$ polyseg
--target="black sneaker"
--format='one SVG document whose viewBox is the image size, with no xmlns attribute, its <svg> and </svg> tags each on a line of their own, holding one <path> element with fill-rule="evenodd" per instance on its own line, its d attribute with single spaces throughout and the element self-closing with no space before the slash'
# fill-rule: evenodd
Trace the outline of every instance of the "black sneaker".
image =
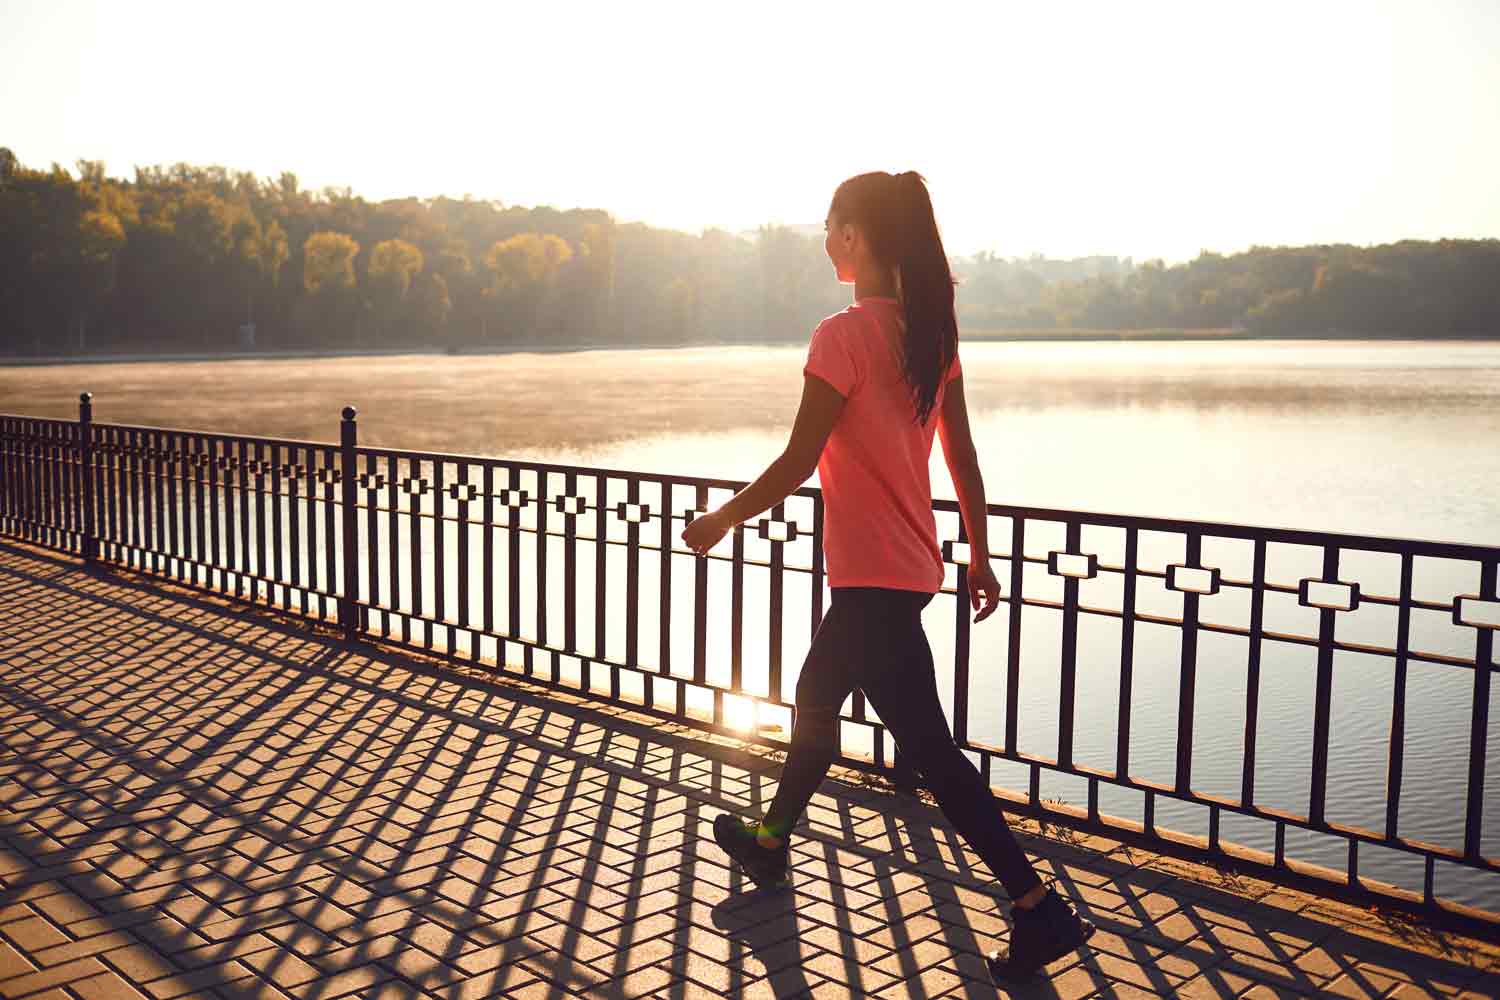
<svg viewBox="0 0 1500 1000">
<path fill-rule="evenodd" d="M 1072 908 L 1050 886 L 1041 902 L 1030 910 L 1013 907 L 1009 950 L 993 950 L 986 955 L 988 967 L 997 985 L 1015 984 L 1027 980 L 1048 964 L 1082 945 L 1095 931 L 1094 925 L 1078 917 Z"/>
<path fill-rule="evenodd" d="M 727 813 L 717 816 L 713 825 L 715 841 L 725 850 L 742 871 L 762 889 L 771 890 L 784 888 L 789 885 L 789 838 L 785 837 L 777 848 L 765 848 L 757 842 L 758 823 L 744 821 Z"/>
</svg>

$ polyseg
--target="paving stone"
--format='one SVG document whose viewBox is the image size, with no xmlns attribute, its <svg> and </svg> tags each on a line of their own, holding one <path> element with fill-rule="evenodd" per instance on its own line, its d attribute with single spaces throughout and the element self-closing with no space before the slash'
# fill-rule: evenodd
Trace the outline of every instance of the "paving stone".
<svg viewBox="0 0 1500 1000">
<path fill-rule="evenodd" d="M 0 563 L 13 599 L 0 608 L 13 701 L 0 699 L 0 733 L 25 756 L 0 766 L 0 996 L 50 1000 L 204 997 L 548 997 L 745 997 L 961 997 L 994 995 L 982 954 L 1009 937 L 1006 895 L 926 797 L 901 797 L 835 768 L 793 836 L 793 892 L 757 894 L 711 842 L 712 816 L 765 809 L 785 755 L 526 684 L 516 675 L 491 688 L 421 654 L 348 646 L 274 616 L 142 576 L 82 574 L 70 563 L 0 539 Z M 1100 929 L 1089 947 L 1059 960 L 1038 995 L 1057 997 L 1233 996 L 1257 999 L 1308 996 L 1478 997 L 1499 994 L 1500 950 L 1492 943 L 1383 919 L 1327 899 L 1157 856 L 1101 837 L 1038 838 L 1030 820 L 1015 822 L 1025 850 Z"/>
</svg>

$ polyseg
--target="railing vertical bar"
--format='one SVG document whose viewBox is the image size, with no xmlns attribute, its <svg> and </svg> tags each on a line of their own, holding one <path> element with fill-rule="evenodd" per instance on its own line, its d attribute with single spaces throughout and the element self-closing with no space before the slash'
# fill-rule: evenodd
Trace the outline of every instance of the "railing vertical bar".
<svg viewBox="0 0 1500 1000">
<path fill-rule="evenodd" d="M 158 572 L 160 568 L 160 540 L 158 528 L 161 508 L 159 493 L 159 453 L 158 434 L 153 429 L 143 432 L 144 441 L 143 448 L 145 453 L 141 471 L 141 478 L 143 489 L 142 506 L 143 546 L 145 553 L 143 568 L 147 568 L 145 559 L 149 559 L 149 571 Z"/>
<path fill-rule="evenodd" d="M 1324 822 L 1330 726 L 1333 648 L 1336 610 L 1324 608 L 1319 611 L 1320 621 L 1314 714 L 1313 751 L 1310 796 L 1308 819 L 1313 826 L 1321 826 Z M 1340 549 L 1334 544 L 1324 545 L 1323 581 L 1337 580 Z"/>
<path fill-rule="evenodd" d="M 235 453 L 235 444 L 230 438 L 221 441 L 225 474 L 223 478 L 225 509 L 223 530 L 225 543 L 224 568 L 229 572 L 224 578 L 226 591 L 229 577 L 233 577 L 235 596 L 240 595 L 241 581 L 238 573 L 237 512 L 239 506 L 237 490 L 238 480 L 238 457 Z"/>
<path fill-rule="evenodd" d="M 301 517 L 300 500 L 301 464 L 298 459 L 299 447 L 294 445 L 286 448 L 287 482 L 287 517 L 289 533 L 288 546 L 290 567 L 289 580 L 291 586 L 299 591 L 300 612 L 306 616 L 308 608 L 307 592 L 303 586 Z M 291 605 L 291 595 L 288 589 L 286 604 Z"/>
<path fill-rule="evenodd" d="M 608 519 L 608 475 L 599 472 L 595 477 L 595 526 L 594 530 L 595 566 L 595 632 L 594 655 L 599 660 L 607 659 L 607 631 Z M 618 670 L 611 670 L 612 684 L 617 683 Z M 612 699 L 619 699 L 618 691 L 612 691 Z"/>
<path fill-rule="evenodd" d="M 1138 531 L 1135 526 L 1125 528 L 1125 545 L 1122 572 L 1121 634 L 1116 760 L 1115 774 L 1119 778 L 1128 778 L 1130 771 L 1130 751 L 1133 684 L 1135 609 L 1137 581 Z"/>
<path fill-rule="evenodd" d="M 412 620 L 424 618 L 423 597 L 421 506 L 427 482 L 422 478 L 420 460 L 414 457 L 407 457 L 407 482 L 411 485 L 407 491 L 408 537 L 408 580 L 411 597 L 409 616 L 403 620 L 403 640 L 411 643 L 410 630 Z M 430 649 L 430 630 L 424 622 L 419 622 L 427 636 Z"/>
<path fill-rule="evenodd" d="M 265 443 L 256 441 L 253 451 L 255 503 L 254 513 L 256 549 L 256 574 L 266 579 L 272 578 L 268 556 L 268 534 L 266 518 L 266 477 L 268 462 Z M 273 602 L 274 596 L 270 583 L 254 583 L 255 588 L 264 587 L 267 603 Z"/>
<path fill-rule="evenodd" d="M 743 689 L 744 596 L 744 570 L 745 542 L 744 527 L 741 523 L 732 529 L 731 606 L 730 640 L 731 686 L 736 690 Z"/>
<path fill-rule="evenodd" d="M 1022 625 L 1025 518 L 1013 514 L 1010 559 L 1009 621 L 1007 657 L 1007 679 L 1005 721 L 1005 749 L 1012 754 L 1017 752 L 1018 705 Z"/>
<path fill-rule="evenodd" d="M 28 539 L 41 542 L 45 540 L 45 445 L 40 428 L 34 421 L 29 426 L 28 460 L 27 465 L 28 477 Z"/>
<path fill-rule="evenodd" d="M 483 595 L 483 631 L 489 635 L 495 632 L 494 615 L 494 466 L 487 462 L 483 465 L 482 483 L 483 499 L 482 513 L 483 531 L 482 561 Z"/>
<path fill-rule="evenodd" d="M 358 553 L 357 444 L 357 410 L 352 406 L 345 406 L 341 412 L 338 464 L 340 540 L 342 563 L 342 583 L 339 610 L 343 636 L 346 641 L 352 640 L 360 630 Z M 329 506 L 334 505 L 330 496 Z"/>
<path fill-rule="evenodd" d="M 517 504 L 508 508 L 507 584 L 508 614 L 506 635 L 513 640 L 520 637 L 520 563 L 519 559 L 520 525 L 523 507 Z M 520 471 L 518 466 L 512 464 L 508 468 L 508 488 L 513 498 L 518 497 L 520 492 Z"/>
<path fill-rule="evenodd" d="M 1266 540 L 1259 536 L 1254 542 L 1248 646 L 1245 725 L 1243 739 L 1241 804 L 1248 806 L 1253 804 L 1256 764 L 1264 602 L 1265 586 Z"/>
<path fill-rule="evenodd" d="M 80 445 L 80 459 L 83 470 L 83 505 L 85 543 L 83 552 L 85 563 L 91 565 L 96 561 L 98 553 L 98 513 L 96 509 L 96 497 L 100 495 L 94 457 L 94 434 L 92 422 L 91 395 L 84 392 L 81 396 Z"/>
<path fill-rule="evenodd" d="M 975 556 L 971 545 L 969 563 L 955 563 L 956 573 L 954 619 L 954 649 L 953 738 L 961 748 L 968 741 L 968 705 L 970 682 L 970 621 L 971 607 L 968 597 L 968 569 Z M 958 522 L 957 542 L 962 545 L 969 542 L 967 528 L 960 515 Z"/>
<path fill-rule="evenodd" d="M 432 456 L 432 603 L 435 609 L 431 616 L 438 625 L 429 625 L 428 631 L 429 637 L 441 628 L 447 635 L 447 651 L 452 658 L 453 652 L 453 627 L 443 623 L 449 621 L 449 562 L 446 557 L 449 546 L 449 527 L 446 522 L 448 501 L 444 481 L 447 465 L 442 456 Z"/>
<path fill-rule="evenodd" d="M 365 567 L 367 602 L 371 609 L 382 608 L 381 563 L 381 551 L 379 526 L 380 502 L 377 475 L 378 460 L 376 455 L 366 452 L 364 458 L 367 557 L 364 561 Z M 368 617 L 365 623 L 366 629 L 370 628 Z"/>
<path fill-rule="evenodd" d="M 662 508 L 659 518 L 660 527 L 659 576 L 658 674 L 670 674 L 671 650 L 671 616 L 672 572 L 671 553 L 675 528 L 672 515 L 673 493 L 673 481 L 667 477 L 659 480 Z M 683 689 L 677 685 L 678 701 L 675 710 L 680 717 L 683 711 Z"/>
<path fill-rule="evenodd" d="M 39 544 L 46 545 L 48 541 L 47 522 L 47 484 L 50 473 L 50 466 L 47 459 L 47 442 L 43 424 L 33 420 L 30 424 L 31 441 L 29 451 L 30 495 L 30 538 Z"/>
<path fill-rule="evenodd" d="M 1180 673 L 1175 788 L 1181 794 L 1190 794 L 1195 704 L 1197 656 L 1198 593 L 1184 592 L 1181 633 Z M 1201 536 L 1197 530 L 1189 530 L 1186 535 L 1186 565 L 1195 567 L 1200 565 L 1201 547 Z"/>
<path fill-rule="evenodd" d="M 209 506 L 206 512 L 208 518 L 210 558 L 210 569 L 205 572 L 205 584 L 212 586 L 213 570 L 218 569 L 219 591 L 227 590 L 227 577 L 223 568 L 220 523 L 221 503 L 219 481 L 219 443 L 217 438 L 205 435 L 202 439 L 208 450 L 207 458 Z"/>
<path fill-rule="evenodd" d="M 1393 841 L 1398 835 L 1400 802 L 1404 760 L 1406 700 L 1414 558 L 1410 552 L 1403 552 L 1401 559 L 1401 572 L 1397 614 L 1397 632 L 1392 694 L 1392 706 L 1388 752 L 1388 763 L 1386 787 L 1386 816 L 1385 837 Z"/>
<path fill-rule="evenodd" d="M 1065 576 L 1063 584 L 1063 604 L 1059 699 L 1058 765 L 1070 769 L 1073 763 L 1074 723 L 1076 696 L 1077 651 L 1078 585 L 1077 577 Z M 1077 519 L 1066 522 L 1065 539 L 1065 552 L 1076 553 L 1081 550 L 1081 524 Z"/>
<path fill-rule="evenodd" d="M 169 556 L 167 563 L 167 573 L 180 579 L 183 575 L 185 553 L 179 545 L 179 513 L 178 482 L 181 454 L 177 434 L 169 434 L 166 439 L 165 470 L 167 527 L 165 548 Z"/>
<path fill-rule="evenodd" d="M 120 544 L 124 529 L 124 517 L 120 509 L 121 499 L 124 495 L 124 475 L 121 475 L 120 467 L 124 460 L 119 432 L 111 427 L 107 433 L 107 440 L 110 444 L 110 455 L 105 463 L 105 491 L 108 495 L 105 504 L 107 508 L 108 536 L 111 542 L 110 558 L 121 559 Z"/>
<path fill-rule="evenodd" d="M 57 430 L 61 460 L 61 477 L 65 496 L 61 511 L 66 539 L 62 548 L 68 551 L 81 553 L 83 546 L 81 523 L 81 484 L 79 480 L 80 463 L 79 458 L 78 426 L 76 422 L 71 424 L 59 424 Z"/>
<path fill-rule="evenodd" d="M 771 539 L 770 547 L 768 665 L 770 694 L 776 703 L 784 703 L 782 676 L 782 639 L 784 543 Z M 785 505 L 783 500 L 772 507 L 771 517 L 778 521 L 785 521 Z"/>
<path fill-rule="evenodd" d="M 197 565 L 192 568 L 190 578 L 194 584 L 212 585 L 211 567 L 212 563 L 208 553 L 208 541 L 205 530 L 207 487 L 208 475 L 205 471 L 211 462 L 209 444 L 202 434 L 191 435 L 192 449 L 193 489 L 194 498 L 193 525 L 194 536 L 193 555 L 195 562 L 202 565 L 202 570 Z"/>
<path fill-rule="evenodd" d="M 458 486 L 458 498 L 456 502 L 457 530 L 457 597 L 459 605 L 457 619 L 460 628 L 466 630 L 470 627 L 469 539 L 470 534 L 469 493 L 469 462 L 460 460 L 457 464 Z"/>
<path fill-rule="evenodd" d="M 324 529 L 324 590 L 329 594 L 338 594 L 342 589 L 341 563 L 338 548 L 343 538 L 340 524 L 338 499 L 341 492 L 341 471 L 339 465 L 339 451 L 331 447 L 320 448 L 321 466 L 325 473 L 321 476 Z M 327 619 L 327 594 L 320 593 L 318 599 L 320 617 Z M 343 605 L 335 596 L 335 614 Z"/>
<path fill-rule="evenodd" d="M 301 484 L 296 498 L 304 524 L 301 536 L 297 543 L 303 547 L 301 605 L 303 614 L 309 614 L 313 602 L 312 591 L 319 587 L 317 482 L 318 468 L 317 453 L 311 445 L 293 452 L 301 455 L 301 461 L 297 463 L 297 478 Z"/>
<path fill-rule="evenodd" d="M 250 513 L 251 506 L 248 453 L 248 446 L 246 441 L 242 439 L 237 442 L 237 477 L 240 494 L 239 527 L 240 535 L 240 575 L 236 577 L 236 596 L 240 596 L 242 580 L 249 585 L 250 597 L 254 599 L 256 588 L 253 579 L 245 579 L 245 574 L 250 573 L 251 551 Z"/>
<path fill-rule="evenodd" d="M 64 518 L 66 507 L 63 445 L 59 438 L 57 426 L 48 424 L 45 430 L 46 443 L 47 493 L 44 515 L 48 545 L 55 549 L 65 549 L 66 528 Z"/>
<path fill-rule="evenodd" d="M 403 588 L 409 592 L 409 586 L 404 588 L 401 570 L 400 519 L 399 459 L 394 453 L 386 453 L 386 500 L 388 608 L 400 618 L 402 629 L 402 641 L 410 643 L 409 616 L 400 614 Z M 390 612 L 383 616 L 382 636 L 393 635 Z"/>
<path fill-rule="evenodd" d="M 446 544 L 446 501 L 444 475 L 446 462 L 439 456 L 433 456 L 432 461 L 433 488 L 432 492 L 433 558 L 433 587 L 434 607 L 433 620 L 438 624 L 427 627 L 428 648 L 436 630 L 441 629 L 447 635 L 447 653 L 451 656 L 454 650 L 454 630 L 445 624 L 447 619 L 446 596 L 447 589 Z"/>
<path fill-rule="evenodd" d="M 151 572 L 160 572 L 165 561 L 161 555 L 164 550 L 164 516 L 161 433 L 155 430 L 146 431 L 146 461 L 142 475 L 147 493 L 143 508 L 145 547 L 149 555 Z"/>
<path fill-rule="evenodd" d="M 547 507 L 548 473 L 545 469 L 536 469 L 537 495 L 535 500 L 536 518 L 536 626 L 537 644 L 544 646 L 548 643 L 548 623 L 548 573 L 547 568 L 549 544 L 547 525 L 548 515 Z"/>
<path fill-rule="evenodd" d="M 1481 860 L 1482 824 L 1491 678 L 1494 667 L 1493 656 L 1494 629 L 1478 628 L 1477 632 L 1471 719 L 1464 853 L 1466 859 L 1474 863 Z M 1497 561 L 1491 560 L 1481 564 L 1480 595 L 1484 600 L 1496 601 Z"/>
<path fill-rule="evenodd" d="M 274 442 L 270 447 L 267 460 L 270 477 L 271 538 L 272 579 L 280 585 L 281 596 L 278 600 L 275 596 L 275 584 L 267 589 L 272 602 L 281 607 L 290 606 L 290 591 L 286 585 L 285 564 L 283 549 L 286 543 L 283 522 L 283 482 L 282 465 L 289 460 L 283 453 L 283 446 Z"/>
<path fill-rule="evenodd" d="M 811 497 L 812 520 L 811 559 L 811 597 L 810 638 L 815 635 L 821 621 L 823 610 L 825 579 L 825 572 L 823 550 L 823 524 L 824 512 L 821 494 Z"/>
<path fill-rule="evenodd" d="M 15 472 L 13 450 L 15 445 L 11 419 L 0 415 L 0 472 L 4 473 L 0 480 L 0 529 L 8 533 L 16 533 L 16 527 L 13 515 L 13 492 L 15 481 Z"/>
<path fill-rule="evenodd" d="M 706 684 L 706 657 L 708 578 L 708 557 L 695 558 L 694 591 L 694 654 L 692 676 L 694 684 Z M 708 487 L 700 482 L 695 488 L 694 513 L 705 513 L 708 508 Z M 715 723 L 722 725 L 722 699 L 716 699 Z"/>
<path fill-rule="evenodd" d="M 577 556 L 576 552 L 577 532 L 576 525 L 577 517 L 572 511 L 572 506 L 578 490 L 576 472 L 571 469 L 564 474 L 564 502 L 569 512 L 563 515 L 564 541 L 564 650 L 569 653 L 576 653 Z"/>
</svg>

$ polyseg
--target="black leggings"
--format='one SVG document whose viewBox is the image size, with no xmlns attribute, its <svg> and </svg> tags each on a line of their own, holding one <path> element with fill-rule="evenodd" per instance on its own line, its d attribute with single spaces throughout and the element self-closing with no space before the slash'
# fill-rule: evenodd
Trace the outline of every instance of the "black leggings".
<svg viewBox="0 0 1500 1000">
<path fill-rule="evenodd" d="M 999 806 L 974 764 L 956 745 L 939 700 L 931 651 L 919 615 L 934 595 L 926 592 L 872 587 L 832 588 L 832 601 L 815 634 L 796 687 L 796 719 L 789 752 L 775 797 L 763 822 L 771 834 L 784 837 L 802 813 L 828 769 L 839 747 L 839 714 L 846 697 L 858 686 L 935 797 L 944 815 L 1005 886 L 1014 900 L 1041 883 L 1008 827 Z"/>
</svg>

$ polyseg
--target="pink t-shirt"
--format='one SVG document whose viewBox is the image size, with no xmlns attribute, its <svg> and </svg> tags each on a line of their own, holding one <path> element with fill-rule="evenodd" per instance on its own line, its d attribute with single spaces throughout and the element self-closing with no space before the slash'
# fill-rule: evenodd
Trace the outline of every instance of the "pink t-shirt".
<svg viewBox="0 0 1500 1000">
<path fill-rule="evenodd" d="M 934 407 L 924 425 L 915 424 L 915 409 L 894 343 L 899 343 L 902 308 L 895 298 L 870 296 L 824 319 L 813 332 L 804 371 L 831 384 L 847 401 L 828 438 L 817 465 L 825 509 L 823 548 L 829 587 L 876 587 L 933 592 L 941 588 L 945 568 L 937 542 L 928 470 L 934 434 L 947 383 L 962 373 L 957 355 L 939 388 Z"/>
</svg>

